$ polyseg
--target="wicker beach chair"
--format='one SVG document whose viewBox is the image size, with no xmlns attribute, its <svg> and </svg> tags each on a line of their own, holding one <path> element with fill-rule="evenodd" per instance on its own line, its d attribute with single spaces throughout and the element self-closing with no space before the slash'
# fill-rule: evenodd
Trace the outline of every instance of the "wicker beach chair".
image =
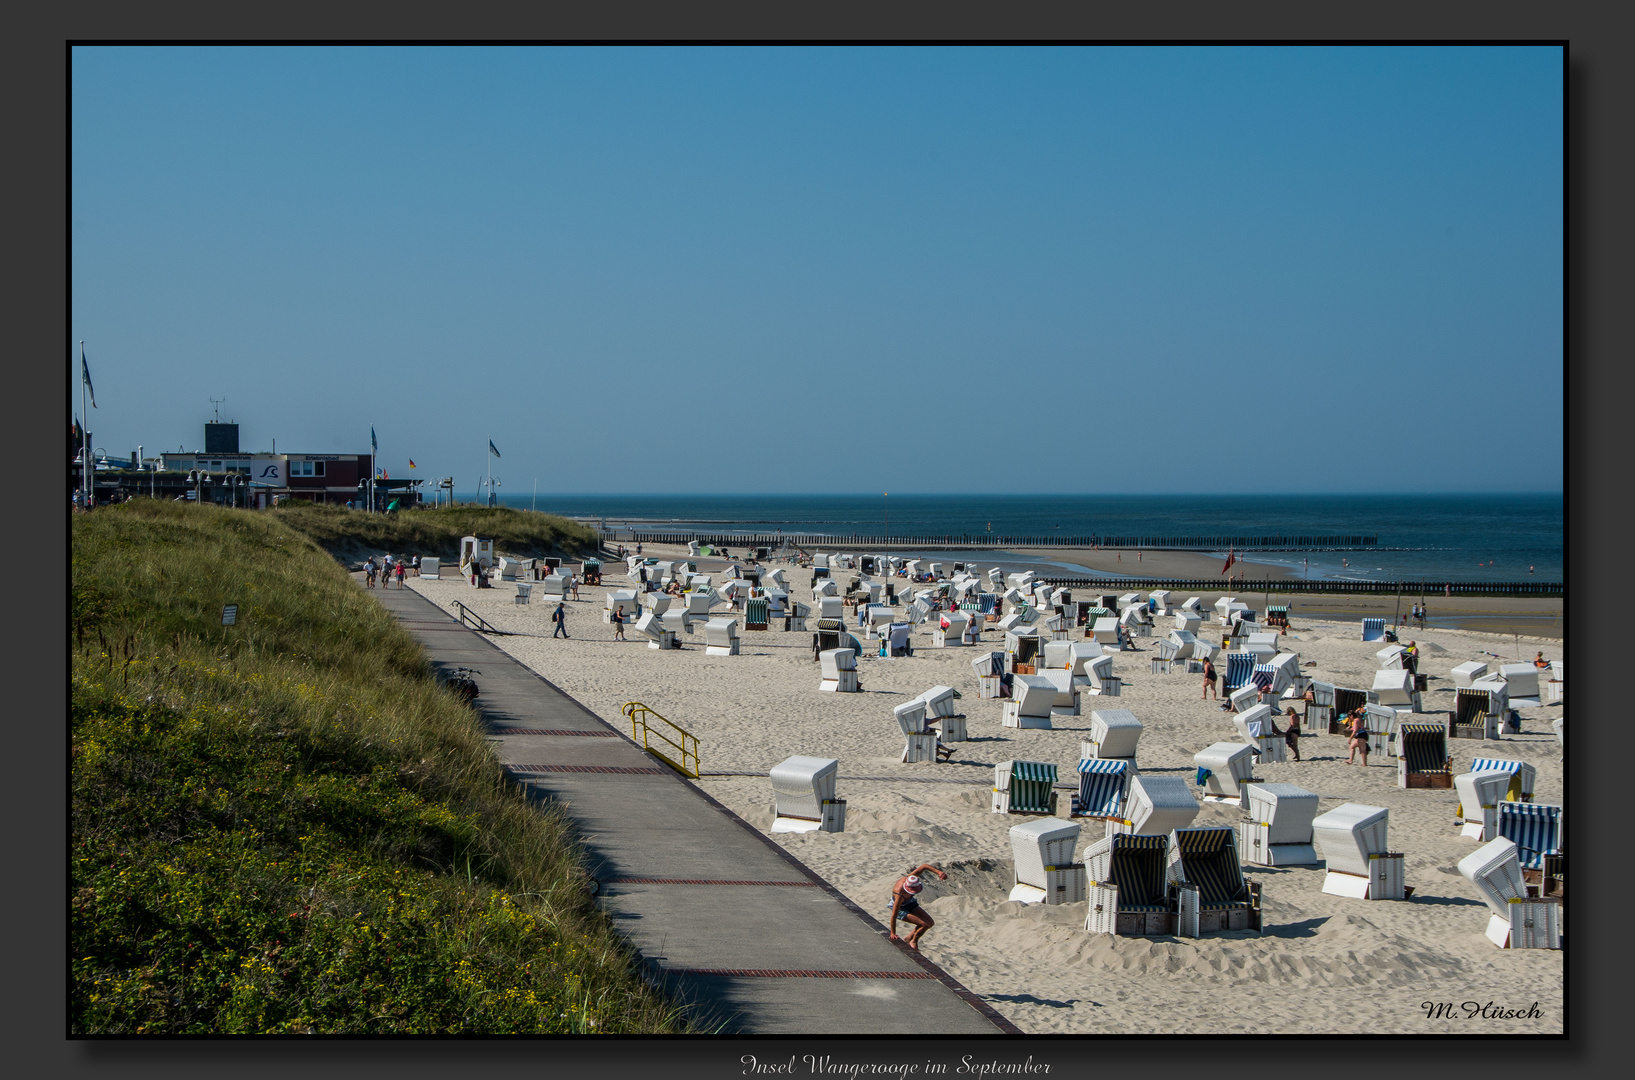
<svg viewBox="0 0 1635 1080">
<path fill-rule="evenodd" d="M 932 634 L 934 648 L 962 646 L 966 644 L 965 637 L 966 629 L 970 621 L 969 615 L 965 611 L 951 610 L 940 614 Z"/>
<path fill-rule="evenodd" d="M 1233 724 L 1243 742 L 1253 748 L 1256 759 L 1263 763 L 1282 763 L 1286 761 L 1286 742 L 1283 734 L 1272 730 L 1275 725 L 1275 712 L 1268 704 L 1259 703 L 1234 716 Z"/>
<path fill-rule="evenodd" d="M 1542 703 L 1539 682 L 1540 670 L 1531 663 L 1502 664 L 1498 674 L 1505 684 L 1509 705 L 1511 709 L 1537 707 Z"/>
<path fill-rule="evenodd" d="M 821 666 L 819 691 L 840 692 L 858 692 L 860 688 L 856 668 L 856 652 L 849 648 L 834 648 L 820 651 L 819 658 Z"/>
<path fill-rule="evenodd" d="M 1561 948 L 1561 906 L 1558 898 L 1535 898 L 1529 896 L 1522 874 L 1517 845 L 1503 837 L 1491 841 L 1458 862 L 1457 871 L 1477 888 L 1490 912 L 1486 933 L 1487 938 L 1500 948 Z"/>
<path fill-rule="evenodd" d="M 1144 730 L 1144 724 L 1128 709 L 1107 708 L 1092 710 L 1090 738 L 1081 742 L 1080 759 L 1119 760 L 1127 762 L 1134 773 L 1139 740 Z"/>
<path fill-rule="evenodd" d="M 1497 837 L 1497 807 L 1504 799 L 1512 774 L 1504 770 L 1492 769 L 1476 769 L 1469 772 L 1456 775 L 1453 779 L 1453 785 L 1458 797 L 1456 808 L 1456 821 L 1464 837 L 1486 842 Z"/>
<path fill-rule="evenodd" d="M 1079 780 L 1079 792 L 1071 798 L 1070 811 L 1073 816 L 1095 818 L 1104 821 L 1111 819 L 1124 820 L 1128 786 L 1135 773 L 1133 760 L 1082 758 L 1078 764 Z"/>
<path fill-rule="evenodd" d="M 1229 693 L 1252 684 L 1252 679 L 1255 663 L 1254 654 L 1246 652 L 1229 652 L 1226 656 L 1226 670 L 1222 689 Z"/>
<path fill-rule="evenodd" d="M 1404 788 L 1451 788 L 1453 784 L 1451 758 L 1448 753 L 1448 725 L 1446 721 L 1434 722 L 1407 721 L 1400 724 L 1397 732 L 1398 786 Z"/>
<path fill-rule="evenodd" d="M 1326 871 L 1322 892 L 1329 894 L 1369 900 L 1405 900 L 1409 892 L 1405 884 L 1403 854 L 1388 852 L 1388 809 L 1347 803 L 1315 818 L 1312 823 L 1314 838 L 1325 859 Z"/>
<path fill-rule="evenodd" d="M 769 832 L 841 832 L 844 828 L 846 801 L 836 797 L 837 760 L 807 756 L 792 756 L 772 768 L 770 776 L 775 802 L 775 819 Z"/>
<path fill-rule="evenodd" d="M 1366 618 L 1362 619 L 1361 641 L 1377 641 L 1384 640 L 1385 634 L 1385 620 L 1381 618 Z"/>
<path fill-rule="evenodd" d="M 1028 903 L 1042 903 L 1053 906 L 1084 901 L 1086 897 L 1086 874 L 1084 864 L 1073 862 L 1073 856 L 1082 827 L 1077 823 L 1053 818 L 1039 818 L 1012 826 L 1009 832 L 1014 858 L 1014 886 L 1007 899 Z"/>
<path fill-rule="evenodd" d="M 1254 747 L 1243 743 L 1217 742 L 1194 754 L 1193 761 L 1196 771 L 1196 781 L 1203 789 L 1203 799 L 1213 802 L 1241 802 L 1244 785 L 1253 781 Z"/>
<path fill-rule="evenodd" d="M 1022 674 L 1014 676 L 1012 681 L 1011 698 L 1002 703 L 1002 726 L 1013 728 L 1050 730 L 1052 726 L 1051 718 L 1057 691 L 1055 684 L 1046 676 Z"/>
<path fill-rule="evenodd" d="M 1057 793 L 1053 790 L 1057 777 L 1057 766 L 1052 763 L 1015 760 L 998 762 L 994 767 L 995 780 L 992 795 L 992 812 L 997 813 L 1011 813 L 1055 816 L 1057 812 Z"/>
<path fill-rule="evenodd" d="M 1122 819 L 1108 818 L 1106 824 L 1108 835 L 1127 833 L 1148 835 L 1169 833 L 1176 829 L 1189 827 L 1201 808 L 1183 778 L 1137 775 L 1130 778 L 1125 806 L 1126 817 Z"/>
<path fill-rule="evenodd" d="M 1550 804 L 1511 802 L 1500 802 L 1497 806 L 1497 835 L 1515 843 L 1524 880 L 1539 887 L 1539 895 L 1561 895 L 1564 860 L 1563 823 L 1565 807 Z"/>
<path fill-rule="evenodd" d="M 1472 760 L 1471 771 L 1486 770 L 1498 770 L 1506 772 L 1510 777 L 1510 782 L 1505 795 L 1505 800 L 1527 802 L 1532 800 L 1536 779 L 1536 767 L 1529 762 L 1507 759 L 1477 757 Z"/>
<path fill-rule="evenodd" d="M 1120 936 L 1159 936 L 1177 933 L 1179 916 L 1177 890 L 1172 889 L 1168 874 L 1169 834 L 1141 835 L 1112 834 L 1088 847 L 1085 854 L 1089 908 L 1085 931 Z M 1190 914 L 1197 914 L 1193 903 Z M 1196 890 L 1189 890 L 1195 900 Z"/>
<path fill-rule="evenodd" d="M 1179 937 L 1196 937 L 1206 933 L 1242 930 L 1260 932 L 1262 928 L 1260 885 L 1244 878 L 1239 860 L 1236 830 L 1229 826 L 1207 826 L 1176 830 L 1171 836 L 1168 875 L 1173 886 L 1194 886 L 1197 891 L 1196 922 L 1183 914 L 1177 929 Z"/>
<path fill-rule="evenodd" d="M 1245 863 L 1269 866 L 1312 865 L 1318 862 L 1312 825 L 1318 810 L 1319 795 L 1292 784 L 1254 782 L 1244 786 L 1248 815 L 1240 830 L 1240 856 Z"/>
<path fill-rule="evenodd" d="M 650 611 L 640 616 L 636 621 L 634 629 L 648 639 L 649 649 L 670 650 L 678 648 L 677 634 L 664 626 L 661 615 Z"/>
</svg>

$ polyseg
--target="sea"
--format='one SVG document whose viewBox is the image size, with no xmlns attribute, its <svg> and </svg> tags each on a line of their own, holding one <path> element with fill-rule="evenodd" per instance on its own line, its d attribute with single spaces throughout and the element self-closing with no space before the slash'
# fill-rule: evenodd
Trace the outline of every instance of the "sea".
<svg viewBox="0 0 1635 1080">
<path fill-rule="evenodd" d="M 1236 552 L 1247 563 L 1276 565 L 1313 579 L 1413 581 L 1564 581 L 1564 496 L 1559 493 L 1492 494 L 1168 495 L 747 495 L 607 494 L 561 495 L 501 495 L 503 505 L 560 515 L 610 527 L 723 534 L 784 532 L 885 535 L 888 518 L 891 535 L 993 534 L 1038 536 L 1129 535 L 1163 536 L 1362 535 L 1378 537 L 1375 550 Z M 1070 573 L 1117 578 L 1073 563 L 1070 555 L 1049 564 Z M 1004 548 L 995 547 L 995 562 L 1006 563 Z M 476 493 L 456 494 L 461 501 L 478 502 Z M 950 553 L 927 553 L 946 561 Z M 892 554 L 916 555 L 893 547 Z"/>
</svg>

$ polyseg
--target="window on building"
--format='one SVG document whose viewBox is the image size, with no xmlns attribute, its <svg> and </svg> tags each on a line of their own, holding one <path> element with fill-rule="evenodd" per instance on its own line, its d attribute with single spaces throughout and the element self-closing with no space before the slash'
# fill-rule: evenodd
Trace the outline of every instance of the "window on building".
<svg viewBox="0 0 1635 1080">
<path fill-rule="evenodd" d="M 307 477 L 325 477 L 325 461 L 290 461 L 289 466 L 289 472 L 290 476 Z"/>
</svg>

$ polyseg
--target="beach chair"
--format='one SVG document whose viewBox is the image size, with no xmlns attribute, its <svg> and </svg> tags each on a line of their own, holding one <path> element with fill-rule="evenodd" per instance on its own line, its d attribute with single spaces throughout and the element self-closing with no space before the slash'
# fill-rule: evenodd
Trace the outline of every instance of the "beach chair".
<svg viewBox="0 0 1635 1080">
<path fill-rule="evenodd" d="M 705 627 L 707 656 L 735 656 L 740 654 L 740 646 L 741 640 L 738 635 L 738 620 L 734 618 L 710 618 Z"/>
<path fill-rule="evenodd" d="M 927 729 L 925 702 L 916 699 L 893 706 L 893 714 L 905 738 L 905 744 L 901 760 L 905 763 L 935 763 L 938 759 L 936 734 Z"/>
<path fill-rule="evenodd" d="M 1549 700 L 1554 701 L 1564 700 L 1564 661 L 1551 661 L 1550 666 L 1550 677 L 1547 683 L 1549 691 Z"/>
<path fill-rule="evenodd" d="M 1282 763 L 1286 761 L 1286 743 L 1284 735 L 1280 733 L 1273 734 L 1271 730 L 1275 722 L 1275 712 L 1268 704 L 1260 703 L 1252 706 L 1233 717 L 1233 723 L 1244 743 L 1253 749 L 1256 759 L 1263 763 Z"/>
<path fill-rule="evenodd" d="M 706 586 L 685 594 L 686 608 L 689 618 L 689 622 L 706 622 L 710 616 L 710 609 L 716 598 L 714 591 Z"/>
<path fill-rule="evenodd" d="M 764 631 L 769 629 L 770 617 L 770 603 L 767 598 L 752 598 L 745 600 L 744 628 L 751 631 L 755 630 Z"/>
<path fill-rule="evenodd" d="M 840 591 L 838 582 L 831 578 L 825 578 L 814 582 L 812 589 L 812 598 L 815 604 L 826 598 L 840 598 Z"/>
<path fill-rule="evenodd" d="M 1205 826 L 1177 830 L 1170 835 L 1168 875 L 1171 885 L 1183 889 L 1189 886 L 1197 891 L 1196 906 L 1185 904 L 1179 906 L 1178 936 L 1197 937 L 1207 933 L 1246 930 L 1258 932 L 1262 930 L 1261 890 L 1259 883 L 1247 881 L 1243 876 L 1238 853 L 1237 831 L 1229 826 Z"/>
<path fill-rule="evenodd" d="M 1388 852 L 1388 809 L 1353 803 L 1347 803 L 1315 818 L 1312 824 L 1314 837 L 1325 859 L 1326 871 L 1322 892 L 1334 895 L 1373 900 L 1404 900 L 1407 896 L 1402 853 Z"/>
<path fill-rule="evenodd" d="M 1272 678 L 1269 692 L 1275 695 L 1302 697 L 1310 682 L 1301 672 L 1299 653 L 1281 652 L 1274 656 L 1269 664 Z"/>
<path fill-rule="evenodd" d="M 1127 833 L 1149 835 L 1166 835 L 1176 829 L 1189 827 L 1202 807 L 1188 788 L 1186 780 L 1180 777 L 1138 775 L 1131 776 L 1125 806 L 1127 816 L 1122 819 L 1109 818 L 1106 823 L 1108 835 Z"/>
<path fill-rule="evenodd" d="M 1532 800 L 1536 778 L 1536 767 L 1527 762 L 1509 759 L 1477 757 L 1472 760 L 1471 771 L 1486 770 L 1501 770 L 1511 777 L 1504 797 L 1508 801 L 1518 801 L 1527 802 Z"/>
<path fill-rule="evenodd" d="M 1272 784 L 1253 782 L 1244 787 L 1248 816 L 1241 829 L 1240 856 L 1245 863 L 1267 866 L 1313 865 L 1320 861 L 1315 848 L 1312 824 L 1317 814 L 1319 796 L 1296 785 L 1282 783 Z"/>
<path fill-rule="evenodd" d="M 902 657 L 910 655 L 911 649 L 910 641 L 912 628 L 910 624 L 905 622 L 894 622 L 885 627 L 883 631 L 884 642 L 886 647 L 886 655 L 892 657 Z"/>
<path fill-rule="evenodd" d="M 1082 758 L 1078 764 L 1079 780 L 1079 792 L 1070 798 L 1070 814 L 1076 817 L 1088 817 L 1102 820 L 1115 819 L 1123 821 L 1128 786 L 1135 773 L 1134 760 Z"/>
<path fill-rule="evenodd" d="M 632 590 L 616 590 L 608 593 L 605 598 L 603 622 L 611 625 L 613 613 L 617 610 L 627 625 L 631 624 L 638 616 L 639 610 L 636 593 Z"/>
<path fill-rule="evenodd" d="M 1012 826 L 1009 832 L 1014 858 L 1014 885 L 1007 899 L 1027 903 L 1042 903 L 1052 906 L 1085 901 L 1086 896 L 1086 874 L 1084 864 L 1073 862 L 1073 855 L 1081 830 L 1080 824 L 1055 818 L 1039 818 Z"/>
<path fill-rule="evenodd" d="M 693 540 L 687 543 L 687 548 L 689 556 L 696 558 L 700 555 L 700 541 Z"/>
<path fill-rule="evenodd" d="M 820 666 L 820 691 L 835 692 L 858 692 L 860 688 L 856 668 L 856 652 L 849 648 L 835 648 L 820 651 L 819 656 Z"/>
<path fill-rule="evenodd" d="M 1228 694 L 1228 702 L 1234 712 L 1242 712 L 1254 707 L 1260 703 L 1261 690 L 1259 685 L 1251 681 Z"/>
<path fill-rule="evenodd" d="M 1390 707 L 1399 712 L 1416 713 L 1420 711 L 1421 696 L 1415 688 L 1414 676 L 1408 670 L 1398 668 L 1375 671 L 1369 700 L 1378 705 Z"/>
<path fill-rule="evenodd" d="M 1498 739 L 1502 713 L 1494 709 L 1495 701 L 1488 689 L 1472 686 L 1455 689 L 1454 709 L 1450 711 L 1450 737 L 1458 739 Z"/>
<path fill-rule="evenodd" d="M 1458 862 L 1457 871 L 1476 886 L 1490 912 L 1486 933 L 1487 938 L 1501 948 L 1561 948 L 1561 906 L 1558 898 L 1530 898 L 1520 869 L 1518 846 L 1507 838 L 1496 838 Z"/>
<path fill-rule="evenodd" d="M 1369 703 L 1364 706 L 1370 757 L 1394 757 L 1396 753 L 1396 736 L 1401 720 L 1395 709 L 1373 703 Z"/>
<path fill-rule="evenodd" d="M 1316 734 L 1332 731 L 1335 720 L 1335 688 L 1334 684 L 1311 680 L 1308 687 L 1311 697 L 1306 702 L 1304 711 L 1303 728 L 1307 733 Z"/>
<path fill-rule="evenodd" d="M 1288 605 L 1267 605 L 1265 625 L 1273 627 L 1287 628 L 1289 624 L 1288 618 L 1289 610 Z"/>
<path fill-rule="evenodd" d="M 1230 613 L 1238 603 L 1235 597 L 1222 596 L 1218 598 L 1213 606 L 1216 614 L 1216 621 L 1225 626 L 1230 624 Z"/>
<path fill-rule="evenodd" d="M 968 741 L 966 718 L 960 711 L 956 702 L 961 696 L 953 686 L 935 685 L 921 694 L 915 699 L 925 704 L 927 721 L 940 729 L 938 738 L 944 743 Z"/>
<path fill-rule="evenodd" d="M 1113 656 L 1104 652 L 1102 655 L 1087 659 L 1083 666 L 1090 683 L 1089 694 L 1099 696 L 1122 696 L 1122 679 L 1112 674 Z"/>
<path fill-rule="evenodd" d="M 965 645 L 965 632 L 970 620 L 966 612 L 955 610 L 941 613 L 932 634 L 934 647 L 952 647 Z"/>
<path fill-rule="evenodd" d="M 1541 704 L 1541 695 L 1539 685 L 1539 669 L 1529 662 L 1519 664 L 1504 664 L 1500 666 L 1499 675 L 1506 685 L 1506 690 L 1510 709 L 1537 707 Z"/>
<path fill-rule="evenodd" d="M 1080 695 L 1079 688 L 1069 669 L 1042 667 L 1038 675 L 1049 680 L 1055 688 L 1056 692 L 1051 707 L 1052 715 L 1063 716 L 1076 716 L 1080 714 Z"/>
<path fill-rule="evenodd" d="M 1251 782 L 1255 751 L 1254 746 L 1241 743 L 1217 742 L 1194 754 L 1193 761 L 1196 771 L 1196 781 L 1203 789 L 1203 800 L 1213 802 L 1242 802 L 1243 785 Z"/>
<path fill-rule="evenodd" d="M 1535 885 L 1539 896 L 1562 896 L 1564 856 L 1563 826 L 1564 806 L 1548 804 L 1513 802 L 1499 802 L 1497 806 L 1497 835 L 1516 843 L 1523 878 L 1528 884 Z"/>
<path fill-rule="evenodd" d="M 1090 636 L 1093 640 L 1105 647 L 1111 646 L 1117 648 L 1122 646 L 1119 623 L 1117 618 L 1109 616 L 1103 616 L 1097 618 L 1094 622 Z"/>
<path fill-rule="evenodd" d="M 1119 617 L 1118 623 L 1122 627 L 1126 638 L 1143 637 L 1151 636 L 1151 623 L 1143 618 L 1146 609 L 1139 607 L 1125 607 Z"/>
<path fill-rule="evenodd" d="M 1448 734 L 1446 722 L 1403 721 L 1399 726 L 1397 736 L 1398 786 L 1402 788 L 1451 788 L 1453 784 L 1451 758 L 1448 753 Z"/>
<path fill-rule="evenodd" d="M 772 768 L 770 775 L 775 801 L 775 818 L 770 833 L 827 832 L 843 832 L 847 800 L 836 798 L 837 760 L 807 756 L 791 756 Z"/>
<path fill-rule="evenodd" d="M 436 579 L 440 577 L 440 558 L 422 557 L 419 565 L 418 576 L 422 578 Z"/>
<path fill-rule="evenodd" d="M 1042 659 L 1044 639 L 1033 633 L 1028 628 L 1018 627 L 1005 632 L 1005 644 L 1006 666 L 1012 674 L 1035 674 Z"/>
<path fill-rule="evenodd" d="M 1177 609 L 1172 616 L 1175 631 L 1181 631 L 1190 634 L 1194 634 L 1200 630 L 1203 622 L 1202 616 L 1184 609 Z"/>
<path fill-rule="evenodd" d="M 811 615 L 811 609 L 809 605 L 799 602 L 791 602 L 789 606 L 789 613 L 785 618 L 785 631 L 806 632 L 806 621 Z"/>
<path fill-rule="evenodd" d="M 1229 692 L 1252 685 L 1252 678 L 1255 661 L 1254 654 L 1246 652 L 1229 652 L 1226 656 L 1226 670 L 1222 688 Z M 1256 693 L 1258 697 L 1258 687 Z"/>
<path fill-rule="evenodd" d="M 1451 669 L 1451 675 L 1454 687 L 1459 688 L 1468 688 L 1477 680 L 1485 677 L 1488 673 L 1488 666 L 1485 662 L 1471 661 L 1456 666 Z"/>
<path fill-rule="evenodd" d="M 1057 775 L 1057 767 L 1051 763 L 1014 760 L 1007 760 L 995 764 L 995 778 L 992 796 L 992 812 L 997 813 L 1012 813 L 1055 816 L 1057 812 L 1057 793 L 1053 790 Z"/>
<path fill-rule="evenodd" d="M 1083 643 L 1074 641 L 1052 640 L 1043 643 L 1041 651 L 1041 670 L 1054 669 L 1072 671 L 1074 656 L 1073 649 Z"/>
<path fill-rule="evenodd" d="M 1006 727 L 1024 729 L 1052 729 L 1051 716 L 1057 689 L 1050 679 L 1044 676 L 1023 674 L 1014 676 L 1012 682 L 1012 698 L 1003 702 L 1002 724 Z"/>
<path fill-rule="evenodd" d="M 1145 726 L 1129 709 L 1092 709 L 1090 738 L 1081 742 L 1080 760 L 1118 760 L 1127 762 L 1133 775 L 1135 769 L 1138 744 Z"/>
<path fill-rule="evenodd" d="M 530 600 L 530 595 L 534 585 L 534 582 L 523 581 L 521 582 L 515 582 L 516 588 L 516 594 L 514 598 L 514 603 L 519 606 L 525 606 L 529 604 Z"/>
<path fill-rule="evenodd" d="M 887 629 L 897 618 L 896 612 L 888 605 L 863 605 L 858 608 L 859 624 L 866 637 L 884 637 L 887 633 Z"/>
<path fill-rule="evenodd" d="M 1194 656 L 1198 640 L 1192 632 L 1187 630 L 1177 629 L 1171 631 L 1167 640 L 1174 648 L 1174 653 L 1169 659 L 1180 661 L 1188 660 Z"/>
<path fill-rule="evenodd" d="M 1453 785 L 1457 794 L 1456 821 L 1463 837 L 1487 842 L 1497 836 L 1497 811 L 1499 803 L 1503 802 L 1512 774 L 1508 771 L 1496 769 L 1477 769 L 1453 777 Z"/>
<path fill-rule="evenodd" d="M 1564 749 L 1564 717 L 1557 717 L 1550 722 L 1558 742 L 1558 746 Z"/>
<path fill-rule="evenodd" d="M 1085 926 L 1086 932 L 1125 936 L 1159 936 L 1175 934 L 1179 926 L 1178 900 L 1169 880 L 1168 865 L 1170 838 L 1168 834 L 1145 835 L 1114 834 L 1091 845 L 1085 853 L 1089 910 Z"/>
<path fill-rule="evenodd" d="M 1510 684 L 1506 683 L 1498 674 L 1490 674 L 1472 683 L 1471 691 L 1483 692 L 1489 695 L 1489 713 L 1495 717 L 1499 734 L 1520 734 L 1519 715 L 1516 711 L 1516 704 L 1510 693 Z"/>
<path fill-rule="evenodd" d="M 1385 620 L 1381 618 L 1363 618 L 1362 622 L 1361 641 L 1380 641 L 1385 639 Z"/>
<path fill-rule="evenodd" d="M 1279 651 L 1279 637 L 1276 633 L 1256 632 L 1250 632 L 1245 637 L 1243 649 L 1253 655 L 1256 659 L 1256 664 L 1269 664 Z"/>
<path fill-rule="evenodd" d="M 972 660 L 971 665 L 978 681 L 978 700 L 1001 699 L 1004 691 L 1002 678 L 1005 673 L 1005 658 L 1002 652 L 988 651 Z"/>
<path fill-rule="evenodd" d="M 1405 661 L 1406 649 L 1403 645 L 1392 644 L 1376 652 L 1375 657 L 1381 670 L 1393 669 L 1405 671 L 1406 665 Z"/>
<path fill-rule="evenodd" d="M 678 648 L 677 633 L 664 627 L 661 615 L 650 611 L 637 618 L 634 628 L 637 632 L 648 638 L 648 649 L 671 650 Z"/>
<path fill-rule="evenodd" d="M 1335 686 L 1333 690 L 1335 717 L 1331 722 L 1330 733 L 1340 734 L 1348 716 L 1355 709 L 1365 707 L 1368 702 L 1368 691 L 1358 689 Z"/>
<path fill-rule="evenodd" d="M 661 615 L 674 605 L 675 598 L 668 594 L 661 592 L 641 593 L 638 598 L 639 604 L 643 609 L 656 615 Z"/>
<path fill-rule="evenodd" d="M 565 595 L 568 589 L 566 576 L 557 574 L 547 575 L 538 582 L 542 593 L 548 597 L 559 599 Z"/>
<path fill-rule="evenodd" d="M 693 634 L 692 623 L 688 613 L 685 608 L 678 605 L 673 605 L 660 612 L 656 612 L 661 626 L 670 633 L 678 637 L 681 633 Z"/>
</svg>

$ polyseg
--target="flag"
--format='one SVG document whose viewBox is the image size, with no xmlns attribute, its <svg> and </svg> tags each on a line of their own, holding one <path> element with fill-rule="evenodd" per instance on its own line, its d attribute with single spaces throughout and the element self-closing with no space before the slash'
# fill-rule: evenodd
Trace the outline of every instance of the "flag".
<svg viewBox="0 0 1635 1080">
<path fill-rule="evenodd" d="M 495 446 L 491 439 L 489 443 L 491 453 L 497 458 L 502 456 Z"/>
<path fill-rule="evenodd" d="M 409 459 L 409 467 L 413 470 L 416 466 L 412 459 Z"/>
<path fill-rule="evenodd" d="M 84 384 L 88 391 L 90 403 L 92 407 L 97 407 L 94 394 L 94 388 L 90 377 L 82 341 L 82 376 Z"/>
<path fill-rule="evenodd" d="M 1225 575 L 1236 560 L 1235 555 L 1235 550 L 1229 547 L 1229 555 L 1221 573 Z"/>
<path fill-rule="evenodd" d="M 378 443 L 376 437 L 375 429 L 371 426 L 371 441 L 372 451 L 378 452 Z"/>
<path fill-rule="evenodd" d="M 389 479 L 389 474 L 383 469 L 381 472 L 381 479 Z"/>
</svg>

